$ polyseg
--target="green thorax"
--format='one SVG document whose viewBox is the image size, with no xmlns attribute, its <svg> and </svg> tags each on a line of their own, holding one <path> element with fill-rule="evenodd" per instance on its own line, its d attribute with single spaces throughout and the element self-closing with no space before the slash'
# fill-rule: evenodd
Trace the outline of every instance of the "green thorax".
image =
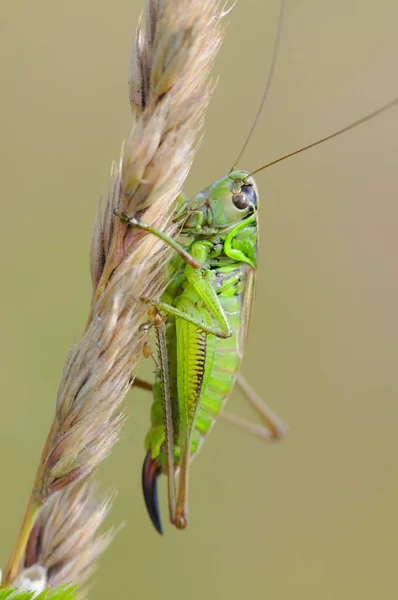
<svg viewBox="0 0 398 600">
<path fill-rule="evenodd" d="M 199 241 L 207 245 L 205 256 L 208 267 L 213 268 L 221 263 L 226 264 L 244 262 L 256 269 L 257 259 L 257 209 L 258 199 L 257 190 L 254 180 L 244 171 L 234 171 L 211 184 L 193 198 L 189 200 L 181 198 L 178 203 L 175 220 L 182 223 L 179 242 L 192 251 Z"/>
</svg>

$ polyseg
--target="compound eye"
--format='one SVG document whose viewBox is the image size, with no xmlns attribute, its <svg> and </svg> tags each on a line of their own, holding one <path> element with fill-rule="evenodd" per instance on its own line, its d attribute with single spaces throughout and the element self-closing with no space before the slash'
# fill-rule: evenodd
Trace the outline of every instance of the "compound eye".
<svg viewBox="0 0 398 600">
<path fill-rule="evenodd" d="M 255 189 L 253 185 L 243 185 L 241 189 L 241 193 L 244 193 L 246 197 L 248 204 L 249 204 L 253 207 L 257 208 L 257 195 Z"/>
<path fill-rule="evenodd" d="M 233 194 L 232 199 L 234 206 L 240 210 L 245 210 L 248 206 L 248 202 L 245 194 L 240 192 L 240 193 Z"/>
</svg>

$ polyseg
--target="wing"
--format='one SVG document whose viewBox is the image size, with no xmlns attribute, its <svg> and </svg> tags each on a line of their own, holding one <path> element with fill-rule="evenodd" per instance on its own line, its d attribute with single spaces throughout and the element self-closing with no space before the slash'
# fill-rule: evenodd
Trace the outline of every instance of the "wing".
<svg viewBox="0 0 398 600">
<path fill-rule="evenodd" d="M 245 349 L 251 320 L 252 310 L 255 293 L 256 274 L 254 269 L 248 265 L 244 265 L 243 270 L 244 272 L 242 280 L 243 284 L 243 289 L 240 296 L 241 310 L 241 316 L 239 329 L 237 333 L 238 340 L 237 341 L 237 348 L 239 356 L 242 360 Z"/>
</svg>

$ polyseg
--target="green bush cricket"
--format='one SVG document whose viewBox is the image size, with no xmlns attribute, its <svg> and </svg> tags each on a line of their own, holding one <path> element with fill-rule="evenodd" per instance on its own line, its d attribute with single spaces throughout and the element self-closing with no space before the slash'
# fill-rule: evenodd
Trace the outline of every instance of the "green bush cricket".
<svg viewBox="0 0 398 600">
<path fill-rule="evenodd" d="M 173 279 L 161 298 L 154 306 L 147 326 L 154 324 L 157 336 L 159 369 L 155 380 L 152 413 L 152 425 L 146 440 L 148 452 L 144 465 L 143 486 L 147 507 L 157 530 L 161 531 L 156 498 L 156 476 L 160 470 L 166 470 L 169 480 L 169 496 L 170 520 L 179 528 L 185 528 L 187 515 L 188 466 L 190 457 L 196 453 L 215 421 L 231 391 L 237 376 L 245 345 L 254 290 L 254 281 L 257 256 L 257 190 L 253 179 L 246 172 L 235 171 L 211 185 L 192 200 L 181 204 L 176 217 L 184 222 L 180 237 L 186 239 L 192 260 L 187 264 L 183 248 L 172 260 Z M 284 427 L 265 405 L 258 408 L 267 428 L 246 426 L 265 439 L 277 439 L 283 435 Z M 176 464 L 180 469 L 179 492 L 176 500 L 174 475 Z M 241 384 L 254 405 L 259 404 L 242 378 Z M 129 219 L 130 224 L 140 227 L 139 223 Z"/>
<path fill-rule="evenodd" d="M 327 141 L 371 119 L 398 103 L 396 99 L 344 128 L 311 144 L 282 157 L 251 173 L 234 168 L 225 176 L 208 186 L 191 200 L 178 199 L 174 220 L 182 226 L 176 241 L 140 220 L 116 213 L 125 222 L 158 237 L 176 251 L 170 262 L 170 283 L 159 301 L 141 299 L 149 304 L 149 318 L 143 329 L 155 328 L 158 347 L 157 357 L 158 369 L 153 386 L 136 379 L 133 384 L 152 390 L 151 424 L 145 443 L 147 451 L 142 474 L 143 492 L 149 515 L 157 531 L 162 533 L 157 494 L 157 477 L 162 472 L 168 476 L 168 497 L 170 521 L 179 529 L 186 528 L 188 511 L 188 477 L 190 460 L 196 455 L 219 415 L 267 441 L 278 440 L 284 436 L 286 427 L 255 393 L 239 373 L 247 336 L 254 293 L 257 260 L 258 190 L 252 175 L 274 164 Z M 263 426 L 254 425 L 224 412 L 223 408 L 236 381 L 263 422 Z M 283 11 L 282 2 L 271 70 L 264 95 L 254 123 L 239 158 L 250 138 L 262 110 L 272 77 L 280 35 Z M 176 483 L 177 473 L 179 477 L 178 490 Z"/>
</svg>

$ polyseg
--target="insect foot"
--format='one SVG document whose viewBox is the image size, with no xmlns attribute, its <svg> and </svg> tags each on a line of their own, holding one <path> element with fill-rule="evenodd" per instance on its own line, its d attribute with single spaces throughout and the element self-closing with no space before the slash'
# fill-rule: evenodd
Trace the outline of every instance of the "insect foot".
<svg viewBox="0 0 398 600">
<path fill-rule="evenodd" d="M 113 212 L 114 216 L 118 217 L 122 222 L 127 223 L 131 225 L 135 225 L 137 224 L 137 220 L 135 218 L 131 217 L 125 213 L 124 212 L 120 212 L 116 209 L 114 209 Z"/>
<path fill-rule="evenodd" d="M 178 529 L 182 530 L 186 528 L 187 526 L 187 516 L 186 516 L 184 511 L 180 509 L 177 508 L 176 511 L 175 525 Z"/>
</svg>

